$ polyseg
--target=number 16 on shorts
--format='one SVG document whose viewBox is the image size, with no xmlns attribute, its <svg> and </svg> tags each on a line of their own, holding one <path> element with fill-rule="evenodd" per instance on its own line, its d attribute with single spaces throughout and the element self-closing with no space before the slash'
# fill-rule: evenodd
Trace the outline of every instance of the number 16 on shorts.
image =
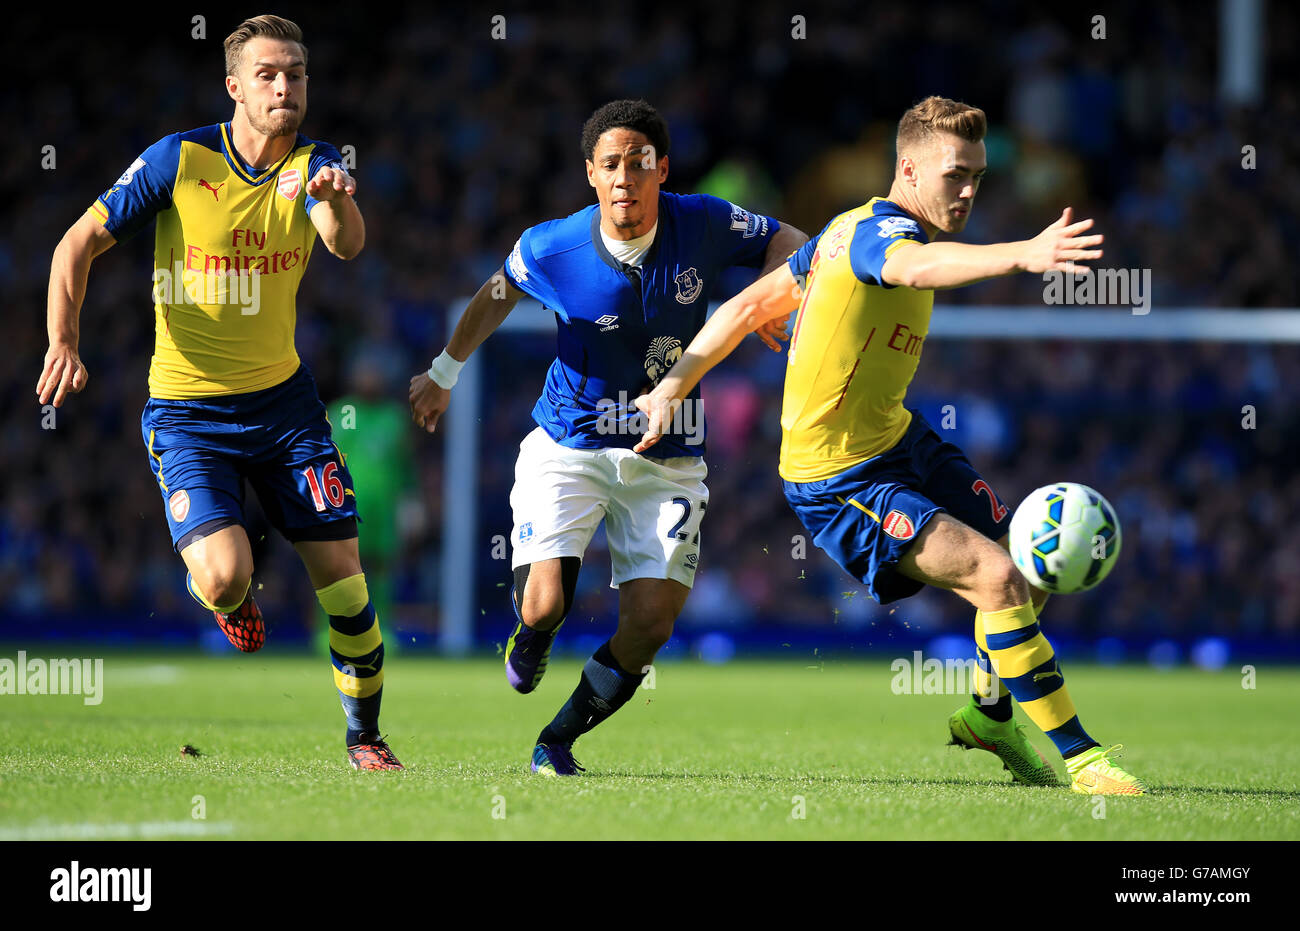
<svg viewBox="0 0 1300 931">
<path fill-rule="evenodd" d="M 322 465 L 314 465 L 303 469 L 300 473 L 305 479 L 316 512 L 325 512 L 327 503 L 331 508 L 341 508 L 344 502 L 346 490 L 339 476 L 339 462 L 330 461 Z"/>
</svg>

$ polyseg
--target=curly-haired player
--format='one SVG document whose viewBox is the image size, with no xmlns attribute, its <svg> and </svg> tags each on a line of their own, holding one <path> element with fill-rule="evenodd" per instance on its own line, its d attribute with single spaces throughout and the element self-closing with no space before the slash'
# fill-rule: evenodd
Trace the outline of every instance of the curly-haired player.
<svg viewBox="0 0 1300 931">
<path fill-rule="evenodd" d="M 527 293 L 558 316 L 558 351 L 532 415 L 539 426 L 521 442 L 511 500 L 514 515 L 512 604 L 519 619 L 506 647 L 506 677 L 517 692 L 530 693 L 541 680 L 555 635 L 572 605 L 582 555 L 603 519 L 620 603 L 617 631 L 592 655 L 572 696 L 536 740 L 531 770 L 548 775 L 574 775 L 580 770 L 570 751 L 574 741 L 618 710 L 632 696 L 660 647 L 668 640 L 694 579 L 699 552 L 699 528 L 708 501 L 702 417 L 684 418 L 652 458 L 631 450 L 640 435 L 632 399 L 662 377 L 704 323 L 711 291 L 728 266 L 754 266 L 770 271 L 807 240 L 799 231 L 710 195 L 681 196 L 660 190 L 669 171 L 669 133 L 663 118 L 645 101 L 622 100 L 599 107 L 584 126 L 582 139 L 587 175 L 599 204 L 524 231 L 500 273 L 484 284 L 468 306 L 445 350 L 428 371 L 412 378 L 410 396 L 415 422 L 431 432 L 448 403 L 460 367 Z M 775 350 L 785 324 L 776 320 L 759 334 Z M 698 391 L 690 401 L 698 412 Z"/>
</svg>

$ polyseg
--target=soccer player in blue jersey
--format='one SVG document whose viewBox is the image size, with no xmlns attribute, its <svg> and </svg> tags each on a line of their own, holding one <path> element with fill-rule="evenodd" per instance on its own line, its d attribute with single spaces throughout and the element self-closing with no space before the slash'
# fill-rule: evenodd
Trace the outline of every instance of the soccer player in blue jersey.
<svg viewBox="0 0 1300 931">
<path fill-rule="evenodd" d="M 1037 622 L 1048 594 L 1030 586 L 1005 550 L 1011 514 L 957 446 L 945 441 L 904 401 L 928 331 L 934 291 L 1017 273 L 1070 272 L 1101 256 L 1102 235 L 1090 233 L 1091 219 L 1071 223 L 1071 209 L 1031 240 L 985 245 L 933 241 L 939 232 L 958 234 L 967 223 L 986 164 L 984 111 L 946 98 L 930 97 L 905 112 L 898 129 L 896 172 L 890 193 L 838 216 L 783 265 L 722 306 L 655 390 L 637 401 L 651 423 L 637 449 L 651 450 L 665 432 L 664 419 L 749 331 L 798 310 L 785 379 L 779 470 L 787 499 L 817 544 L 883 604 L 913 595 L 926 584 L 953 591 L 974 605 L 979 674 L 974 697 L 948 719 L 953 743 L 994 753 L 1021 783 L 1057 786 L 1059 778 L 1013 721 L 1011 697 L 1054 743 L 1065 761 L 1072 790 L 1087 794 L 1143 795 L 1142 783 L 1115 764 L 1083 727 L 1050 644 Z"/>
<path fill-rule="evenodd" d="M 351 260 L 364 246 L 365 226 L 353 198 L 356 187 L 334 147 L 298 133 L 307 105 L 307 51 L 296 23 L 268 14 L 246 20 L 225 40 L 226 88 L 236 107 L 230 122 L 170 135 L 149 147 L 65 234 L 53 257 L 47 313 L 50 345 L 36 390 L 41 403 L 59 405 L 86 386 L 87 372 L 79 357 L 79 316 L 92 260 L 156 220 L 154 288 L 156 340 L 141 431 L 162 496 L 174 546 L 188 567 L 187 586 L 194 599 L 211 611 L 233 645 L 249 653 L 265 643 L 264 623 L 251 591 L 253 560 L 243 514 L 243 481 L 251 483 L 268 517 L 297 550 L 328 616 L 334 680 L 345 711 L 347 759 L 357 769 L 402 769 L 379 732 L 384 648 L 358 555 L 357 509 L 350 476 L 336 445 L 313 379 L 294 349 L 296 293 L 318 234 L 333 255 Z"/>
<path fill-rule="evenodd" d="M 691 394 L 692 416 L 683 417 L 652 458 L 631 451 L 641 434 L 633 399 L 662 377 L 705 322 L 710 293 L 724 269 L 738 264 L 770 271 L 807 240 L 798 230 L 709 195 L 680 196 L 660 190 L 669 170 L 669 132 L 661 116 L 646 102 L 625 100 L 605 104 L 588 119 L 581 136 L 587 174 L 599 202 L 573 215 L 534 226 L 522 234 L 502 270 L 483 285 L 468 306 L 447 346 L 428 371 L 411 379 L 412 419 L 431 433 L 446 408 L 460 367 L 527 293 L 558 317 L 558 351 L 532 415 L 539 426 L 521 442 L 511 500 L 514 518 L 512 603 L 518 620 L 505 652 L 506 677 L 517 692 L 530 693 L 542 679 L 554 638 L 572 604 L 581 558 L 602 519 L 605 523 L 619 608 L 617 631 L 587 662 L 576 690 L 536 741 L 530 768 L 545 775 L 574 775 L 580 770 L 570 751 L 575 740 L 615 713 L 635 692 L 684 605 L 698 566 L 700 527 L 708 500 L 698 389 Z M 773 321 L 759 335 L 774 350 L 784 335 L 784 321 Z"/>
</svg>

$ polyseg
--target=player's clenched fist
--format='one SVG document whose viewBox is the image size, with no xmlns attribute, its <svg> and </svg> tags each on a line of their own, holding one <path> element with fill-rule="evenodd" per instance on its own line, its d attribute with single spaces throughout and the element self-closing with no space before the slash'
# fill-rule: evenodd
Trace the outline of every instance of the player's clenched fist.
<svg viewBox="0 0 1300 931">
<path fill-rule="evenodd" d="M 1103 241 L 1102 234 L 1084 235 L 1094 224 L 1091 218 L 1072 223 L 1072 208 L 1067 207 L 1056 221 L 1031 240 L 1024 243 L 1023 270 L 1030 273 L 1040 273 L 1051 271 L 1071 272 L 1077 270 L 1086 270 L 1085 261 L 1102 258 L 1103 252 L 1098 247 Z"/>
<path fill-rule="evenodd" d="M 64 345 L 56 346 L 52 345 L 46 353 L 43 370 L 36 388 L 39 402 L 43 405 L 49 402 L 52 393 L 55 408 L 60 407 L 68 393 L 79 393 L 85 386 L 88 380 L 88 374 L 75 348 Z"/>
<path fill-rule="evenodd" d="M 450 390 L 441 387 L 429 377 L 427 373 L 423 372 L 410 379 L 409 398 L 413 421 L 428 433 L 433 433 L 439 419 L 449 406 Z"/>
<path fill-rule="evenodd" d="M 356 180 L 340 167 L 322 166 L 307 185 L 307 193 L 316 200 L 333 201 L 340 197 L 354 195 L 356 190 Z"/>
</svg>

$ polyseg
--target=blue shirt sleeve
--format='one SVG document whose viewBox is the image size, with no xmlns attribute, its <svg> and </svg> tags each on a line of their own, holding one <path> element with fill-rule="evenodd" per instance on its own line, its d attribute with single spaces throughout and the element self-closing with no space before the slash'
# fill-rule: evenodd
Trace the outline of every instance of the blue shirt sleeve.
<svg viewBox="0 0 1300 931">
<path fill-rule="evenodd" d="M 335 147 L 327 143 L 316 141 L 308 165 L 308 176 L 303 181 L 304 188 L 320 169 L 327 166 L 337 168 L 346 172 L 347 170 L 343 163 L 341 154 Z M 304 198 L 305 211 L 309 214 L 314 206 L 321 202 L 306 192 Z"/>
<path fill-rule="evenodd" d="M 754 213 L 720 198 L 709 195 L 698 195 L 704 203 L 711 238 L 715 245 L 720 263 L 725 266 L 738 265 L 752 267 L 762 267 L 768 242 L 781 225 L 773 218 Z"/>
<path fill-rule="evenodd" d="M 855 228 L 850 247 L 850 263 L 855 276 L 864 283 L 888 288 L 895 287 L 882 281 L 881 274 L 884 262 L 904 242 L 914 242 L 924 244 L 929 241 L 917 222 L 909 217 L 901 217 L 896 215 L 872 216 L 861 220 Z"/>
<path fill-rule="evenodd" d="M 524 232 L 516 243 L 504 266 L 505 274 L 512 285 L 519 290 L 533 297 L 546 307 L 558 313 L 563 317 L 567 317 L 558 295 L 533 253 L 533 238 L 535 228 L 529 228 Z"/>
<path fill-rule="evenodd" d="M 90 209 L 119 243 L 128 240 L 151 222 L 158 212 L 170 208 L 172 201 L 172 193 L 178 169 L 180 148 L 179 134 L 173 134 L 151 145 L 135 160 L 108 190 L 104 192 Z"/>
<path fill-rule="evenodd" d="M 829 228 L 830 222 L 824 229 L 788 257 L 787 263 L 794 277 L 802 281 L 806 276 L 811 268 L 812 260 L 821 237 Z"/>
</svg>

